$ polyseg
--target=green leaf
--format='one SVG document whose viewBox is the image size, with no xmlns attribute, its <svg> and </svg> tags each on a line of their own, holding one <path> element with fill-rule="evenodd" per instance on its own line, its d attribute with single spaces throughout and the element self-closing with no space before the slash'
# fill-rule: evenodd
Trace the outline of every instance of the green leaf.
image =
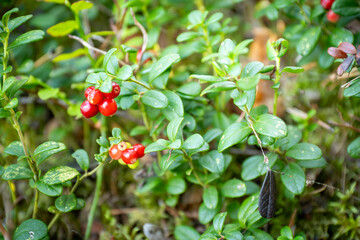
<svg viewBox="0 0 360 240">
<path fill-rule="evenodd" d="M 205 133 L 203 137 L 205 142 L 209 143 L 210 142 L 221 135 L 224 132 L 220 129 L 215 128 L 211 129 Z"/>
<path fill-rule="evenodd" d="M 224 213 L 220 213 L 215 216 L 213 220 L 213 223 L 215 231 L 219 234 L 221 234 L 222 230 L 223 230 L 224 224 L 227 214 L 227 212 L 222 212 Z"/>
<path fill-rule="evenodd" d="M 176 54 L 169 54 L 161 58 L 153 65 L 149 75 L 149 81 L 151 84 L 153 80 L 168 69 L 170 67 L 174 64 L 180 60 L 180 55 Z"/>
<path fill-rule="evenodd" d="M 215 150 L 213 150 L 205 155 L 199 159 L 199 163 L 205 168 L 214 173 L 221 173 L 224 171 L 225 167 L 224 155 Z"/>
<path fill-rule="evenodd" d="M 338 0 L 334 2 L 331 8 L 334 12 L 342 16 L 350 16 L 358 14 L 360 11 L 360 6 L 359 2 L 351 0 Z"/>
<path fill-rule="evenodd" d="M 318 25 L 317 27 L 310 27 L 302 36 L 298 42 L 296 46 L 296 49 L 299 54 L 303 56 L 307 56 L 308 55 L 312 52 L 316 45 L 320 37 L 321 33 L 321 29 Z"/>
<path fill-rule="evenodd" d="M 196 10 L 192 11 L 188 16 L 188 19 L 190 23 L 194 26 L 198 25 L 204 22 L 205 16 L 206 18 L 207 13 L 202 13 L 202 12 L 198 10 Z"/>
<path fill-rule="evenodd" d="M 201 96 L 202 96 L 208 93 L 215 93 L 224 91 L 231 90 L 236 88 L 236 84 L 234 82 L 228 81 L 222 81 L 224 82 L 219 82 L 211 84 L 207 87 L 201 92 Z"/>
<path fill-rule="evenodd" d="M 234 145 L 239 143 L 245 139 L 252 131 L 251 129 L 246 122 L 242 122 L 238 123 L 235 123 L 229 126 L 224 132 L 220 140 L 218 147 L 218 151 L 221 152 Z"/>
<path fill-rule="evenodd" d="M 241 75 L 242 79 L 244 77 L 249 77 L 257 75 L 263 68 L 264 66 L 265 65 L 261 62 L 255 61 L 247 64 L 242 71 Z"/>
<path fill-rule="evenodd" d="M 6 92 L 8 97 L 8 98 L 12 98 L 18 91 L 27 81 L 27 79 L 18 79 L 20 80 L 15 79 L 15 81 L 11 82 L 8 86 L 8 88 Z M 8 77 L 7 81 L 9 79 Z"/>
<path fill-rule="evenodd" d="M 238 81 L 237 79 L 237 86 L 242 90 L 248 90 L 252 89 L 256 87 L 260 80 L 260 74 L 258 74 L 254 76 L 241 77 Z"/>
<path fill-rule="evenodd" d="M 279 118 L 276 116 L 269 114 L 264 114 L 259 116 L 254 124 L 254 129 L 255 127 L 256 132 L 260 133 L 260 134 L 276 138 L 283 137 L 287 135 L 287 129 L 286 125 L 283 120 Z"/>
<path fill-rule="evenodd" d="M 182 42 L 193 39 L 197 37 L 201 36 L 201 34 L 197 32 L 185 32 L 181 33 L 181 34 L 177 36 L 176 41 L 178 42 Z"/>
<path fill-rule="evenodd" d="M 235 198 L 240 197 L 246 194 L 246 187 L 245 183 L 238 179 L 233 179 L 226 181 L 224 184 L 221 188 L 221 193 L 224 197 L 231 198 Z"/>
<path fill-rule="evenodd" d="M 217 22 L 223 18 L 223 13 L 219 12 L 218 12 L 216 13 L 215 13 L 208 18 L 205 22 L 206 27 L 207 26 L 213 23 Z"/>
<path fill-rule="evenodd" d="M 281 73 L 285 72 L 296 73 L 300 73 L 304 71 L 304 68 L 300 67 L 288 66 L 284 68 L 283 69 L 281 72 Z"/>
<path fill-rule="evenodd" d="M 9 32 L 13 31 L 16 28 L 31 18 L 34 15 L 24 15 L 26 16 L 21 16 L 13 19 L 8 22 L 8 24 Z"/>
<path fill-rule="evenodd" d="M 309 160 L 318 159 L 321 157 L 322 153 L 321 149 L 315 145 L 314 144 L 306 143 L 298 143 L 287 150 L 286 155 L 286 156 L 291 157 L 298 160 Z"/>
<path fill-rule="evenodd" d="M 258 215 L 260 220 L 261 217 L 258 211 L 257 211 L 259 199 L 259 195 L 257 194 L 249 196 L 245 201 L 242 202 L 242 203 L 239 210 L 238 218 L 240 225 L 242 229 L 250 227 L 250 219 L 255 216 Z"/>
<path fill-rule="evenodd" d="M 166 149 L 167 149 L 167 148 L 170 143 L 170 141 L 162 139 L 158 139 L 157 141 L 150 144 L 145 148 L 145 153 L 155 152 L 158 151 L 162 151 Z"/>
<path fill-rule="evenodd" d="M 141 100 L 144 104 L 154 108 L 158 108 L 162 109 L 168 106 L 168 100 L 166 96 L 161 92 L 156 90 L 148 90 L 142 95 Z"/>
<path fill-rule="evenodd" d="M 72 11 L 77 12 L 75 13 L 79 13 L 79 11 L 91 8 L 93 5 L 93 3 L 86 1 L 77 1 L 79 2 L 74 2 L 71 6 Z"/>
<path fill-rule="evenodd" d="M 242 165 L 241 178 L 246 181 L 248 181 L 256 178 L 261 175 L 259 171 L 258 172 L 258 167 L 264 159 L 264 157 L 260 155 L 255 155 L 257 156 L 253 156 L 246 158 Z"/>
<path fill-rule="evenodd" d="M 200 236 L 200 234 L 193 228 L 188 226 L 182 225 L 178 225 L 175 227 L 174 234 L 175 240 L 199 240 Z"/>
<path fill-rule="evenodd" d="M 220 210 L 221 207 L 219 206 L 215 207 L 217 208 L 211 209 L 207 208 L 205 204 L 203 203 L 202 203 L 199 208 L 198 215 L 199 213 L 199 222 L 203 224 L 205 224 L 209 223 Z"/>
<path fill-rule="evenodd" d="M 61 22 L 47 29 L 47 33 L 52 36 L 55 37 L 62 37 L 67 35 L 71 33 L 76 29 L 78 28 L 77 23 L 73 20 L 68 20 L 70 21 Z"/>
<path fill-rule="evenodd" d="M 133 75 L 133 71 L 131 67 L 132 66 L 126 65 L 125 65 L 121 67 L 118 72 L 116 76 L 116 79 L 123 81 L 127 80 Z"/>
<path fill-rule="evenodd" d="M 327 164 L 326 160 L 322 157 L 321 158 L 312 160 L 298 160 L 297 163 L 300 166 L 306 168 L 322 168 L 326 166 Z"/>
<path fill-rule="evenodd" d="M 171 178 L 170 178 L 166 185 L 166 189 L 169 194 L 178 195 L 184 193 L 186 189 L 186 183 L 184 179 L 180 177 L 176 176 Z"/>
<path fill-rule="evenodd" d="M 104 58 L 103 65 L 106 73 L 109 73 L 113 75 L 117 75 L 117 72 L 118 74 L 120 68 L 119 67 L 119 61 L 117 57 L 116 58 L 117 49 L 114 50 L 116 51 L 110 51 L 114 49 L 110 49 L 106 54 Z"/>
<path fill-rule="evenodd" d="M 47 184 L 40 180 L 39 179 L 36 183 L 36 188 L 42 193 L 48 196 L 58 196 L 62 194 L 63 188 L 61 184 L 57 184 L 51 185 Z"/>
<path fill-rule="evenodd" d="M 290 227 L 288 226 L 284 226 L 286 227 L 282 227 L 281 230 L 281 236 L 282 236 L 286 237 L 291 240 L 293 239 L 293 235 Z"/>
<path fill-rule="evenodd" d="M 330 36 L 330 44 L 333 46 L 337 47 L 340 43 L 345 42 L 347 42 L 352 43 L 354 39 L 352 32 L 344 28 L 335 28 L 337 29 L 333 30 Z"/>
<path fill-rule="evenodd" d="M 10 10 L 5 13 L 4 14 L 2 17 L 2 22 L 4 26 L 8 26 L 8 22 L 10 17 L 12 13 L 15 13 L 19 11 L 19 9 L 18 8 L 14 8 Z"/>
<path fill-rule="evenodd" d="M 43 178 L 43 181 L 47 184 L 51 185 L 65 182 L 70 180 L 74 178 L 79 175 L 80 175 L 78 171 L 76 169 L 66 166 L 59 166 L 52 168 L 47 172 L 45 174 Z"/>
<path fill-rule="evenodd" d="M 10 155 L 14 156 L 21 157 L 25 156 L 25 154 L 23 146 L 21 142 L 19 141 L 15 141 L 11 143 L 4 149 L 4 152 Z"/>
<path fill-rule="evenodd" d="M 45 89 L 40 89 L 38 93 L 39 98 L 43 100 L 47 100 L 51 98 L 58 98 L 58 97 L 60 90 L 59 88 L 43 88 Z"/>
<path fill-rule="evenodd" d="M 167 90 L 162 93 L 166 96 L 166 97 L 168 100 L 168 106 L 162 109 L 161 110 L 162 114 L 166 117 L 166 119 L 170 121 L 176 118 L 179 118 L 184 117 L 184 110 L 183 103 L 180 97 L 175 93 L 171 91 Z"/>
<path fill-rule="evenodd" d="M 290 163 L 285 169 L 284 171 L 284 175 L 281 175 L 281 179 L 286 188 L 291 192 L 296 195 L 300 194 L 303 192 L 305 185 L 305 176 L 304 172 L 300 166 L 298 164 L 294 163 Z"/>
<path fill-rule="evenodd" d="M 167 135 L 170 141 L 171 140 L 173 142 L 176 140 L 181 124 L 184 119 L 185 118 L 176 118 L 171 121 L 170 122 L 167 127 Z"/>
<path fill-rule="evenodd" d="M 249 51 L 247 47 L 247 46 L 255 40 L 252 39 L 248 39 L 244 40 L 237 45 L 234 50 L 233 55 L 236 56 L 243 54 L 249 53 L 247 52 Z"/>
<path fill-rule="evenodd" d="M 201 91 L 201 87 L 199 83 L 195 82 L 191 82 L 180 86 L 176 91 L 189 96 L 193 96 L 195 97 L 200 95 Z"/>
<path fill-rule="evenodd" d="M 357 96 L 360 92 L 360 79 L 357 79 L 350 83 L 350 86 L 346 87 L 343 93 L 345 97 L 352 97 Z"/>
<path fill-rule="evenodd" d="M 75 208 L 77 203 L 75 195 L 72 193 L 68 195 L 63 195 L 59 197 L 55 200 L 55 206 L 59 211 L 64 212 L 69 212 L 71 211 Z"/>
<path fill-rule="evenodd" d="M 87 50 L 85 48 L 81 48 L 69 53 L 64 53 L 59 55 L 53 59 L 52 60 L 53 62 L 57 62 L 64 61 L 76 58 L 87 54 Z"/>
<path fill-rule="evenodd" d="M 78 198 L 76 200 L 76 205 L 74 209 L 72 210 L 80 210 L 84 208 L 86 203 L 85 204 L 85 200 Z"/>
<path fill-rule="evenodd" d="M 44 32 L 40 30 L 32 30 L 21 35 L 17 38 L 9 45 L 8 50 L 12 49 L 19 46 L 32 42 L 37 41 L 43 38 L 44 34 Z"/>
<path fill-rule="evenodd" d="M 17 180 L 26 179 L 30 179 L 34 176 L 33 175 L 32 171 L 28 168 L 18 164 L 13 164 L 6 167 L 3 174 L 2 175 L 2 179 L 5 180 Z"/>
<path fill-rule="evenodd" d="M 8 110 L 16 108 L 18 105 L 18 100 L 17 98 L 13 98 L 12 100 L 11 98 L 11 101 L 7 103 L 4 107 L 5 110 Z"/>
<path fill-rule="evenodd" d="M 49 141 L 44 143 L 43 143 L 36 148 L 34 152 L 34 157 L 36 160 L 37 165 L 39 165 L 51 156 L 58 153 L 63 151 L 66 150 L 66 146 L 63 143 L 51 141 Z"/>
<path fill-rule="evenodd" d="M 205 142 L 203 138 L 200 134 L 194 134 L 192 135 L 186 139 L 182 146 L 183 149 L 189 150 L 193 149 L 197 149 L 204 145 L 204 141 Z"/>
<path fill-rule="evenodd" d="M 89 157 L 86 151 L 82 149 L 79 149 L 75 151 L 71 156 L 76 159 L 77 162 L 80 167 L 84 170 L 88 170 L 89 166 Z"/>
<path fill-rule="evenodd" d="M 41 220 L 35 219 L 28 219 L 20 224 L 16 229 L 14 233 L 13 238 L 15 240 L 30 240 L 28 239 L 35 240 L 41 240 L 48 239 L 48 234 L 47 225 L 43 222 Z"/>
<path fill-rule="evenodd" d="M 169 153 L 166 154 L 161 157 L 159 164 L 161 168 L 165 171 L 170 168 L 171 169 L 176 167 L 180 165 L 185 161 L 181 152 L 175 150 L 171 152 L 170 156 L 169 158 Z"/>
<path fill-rule="evenodd" d="M 359 158 L 360 156 L 360 137 L 357 138 L 348 145 L 347 151 L 350 156 L 354 158 Z"/>
<path fill-rule="evenodd" d="M 245 236 L 248 236 L 246 235 L 251 234 L 251 236 L 254 236 L 254 239 L 269 240 L 273 240 L 273 237 L 269 234 L 268 233 L 258 229 L 249 229 L 246 234 Z"/>
<path fill-rule="evenodd" d="M 218 204 L 218 192 L 216 188 L 217 187 L 211 186 L 209 187 L 204 189 L 203 196 L 203 201 L 206 207 L 210 209 L 215 209 Z"/>
<path fill-rule="evenodd" d="M 221 55 L 228 56 L 234 51 L 235 47 L 235 46 L 234 42 L 230 39 L 225 39 L 221 44 L 219 48 L 219 51 L 218 51 Z"/>
</svg>

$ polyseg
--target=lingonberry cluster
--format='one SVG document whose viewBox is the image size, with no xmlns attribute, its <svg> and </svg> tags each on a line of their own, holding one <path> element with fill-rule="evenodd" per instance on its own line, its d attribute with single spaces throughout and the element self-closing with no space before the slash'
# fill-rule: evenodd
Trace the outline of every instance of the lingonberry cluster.
<svg viewBox="0 0 360 240">
<path fill-rule="evenodd" d="M 117 110 L 117 105 L 114 99 L 120 94 L 120 86 L 116 83 L 112 81 L 112 91 L 109 93 L 102 92 L 98 89 L 92 86 L 88 87 L 85 91 L 85 96 L 87 100 L 84 101 L 81 106 L 80 109 L 84 117 L 89 118 L 96 116 L 99 111 L 105 116 L 111 116 L 115 114 Z"/>
<path fill-rule="evenodd" d="M 339 20 L 339 15 L 332 11 L 331 9 L 332 5 L 335 0 L 321 0 L 321 5 L 322 5 L 324 9 L 329 10 L 327 13 L 327 17 L 328 21 L 335 23 Z"/>
<path fill-rule="evenodd" d="M 115 160 L 118 160 L 120 164 L 125 164 L 130 166 L 128 167 L 135 167 L 139 164 L 138 163 L 137 159 L 143 157 L 145 148 L 142 144 L 136 144 L 132 146 L 130 143 L 122 141 L 118 144 L 115 144 L 110 148 L 109 153 L 110 157 Z"/>
</svg>

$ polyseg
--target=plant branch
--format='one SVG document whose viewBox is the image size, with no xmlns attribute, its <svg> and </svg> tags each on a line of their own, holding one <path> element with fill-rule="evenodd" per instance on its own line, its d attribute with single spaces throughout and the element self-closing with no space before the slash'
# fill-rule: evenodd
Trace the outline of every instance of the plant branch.
<svg viewBox="0 0 360 240">
<path fill-rule="evenodd" d="M 188 162 L 193 172 L 195 177 L 201 186 L 204 187 L 206 186 L 201 180 L 196 171 L 191 157 L 190 157 L 184 149 L 182 149 L 182 150 L 184 157 Z"/>
<path fill-rule="evenodd" d="M 142 33 L 143 37 L 143 42 L 139 58 L 141 59 L 146 49 L 148 41 L 148 35 L 145 29 L 141 24 L 136 18 L 135 14 L 132 8 L 130 8 L 130 12 L 133 19 L 135 25 L 139 28 Z M 139 63 L 140 66 L 141 62 L 141 60 Z"/>
<path fill-rule="evenodd" d="M 106 52 L 91 45 L 84 40 L 76 36 L 72 35 L 69 34 L 68 37 L 75 40 L 79 42 L 85 47 L 92 50 L 104 55 L 106 54 Z"/>
</svg>

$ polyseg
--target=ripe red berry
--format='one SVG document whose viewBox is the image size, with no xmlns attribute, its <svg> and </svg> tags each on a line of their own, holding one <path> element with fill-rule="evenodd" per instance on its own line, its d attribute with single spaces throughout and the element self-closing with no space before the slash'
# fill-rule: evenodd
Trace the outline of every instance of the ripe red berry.
<svg viewBox="0 0 360 240">
<path fill-rule="evenodd" d="M 95 89 L 93 86 L 88 87 L 85 91 L 85 98 L 87 98 L 89 93 Z"/>
<path fill-rule="evenodd" d="M 113 82 L 112 83 L 112 91 L 109 93 L 102 93 L 105 98 L 108 99 L 112 99 L 116 98 L 119 95 L 121 90 L 119 85 L 117 83 Z"/>
<path fill-rule="evenodd" d="M 103 98 L 104 98 L 102 92 L 99 90 L 94 88 L 92 89 L 91 89 L 87 91 L 85 91 L 85 95 L 87 95 L 87 99 L 91 104 L 96 105 L 102 102 Z"/>
<path fill-rule="evenodd" d="M 321 0 L 321 5 L 326 9 L 330 9 L 332 5 L 335 0 Z"/>
<path fill-rule="evenodd" d="M 145 148 L 142 144 L 135 144 L 134 146 L 133 144 L 133 149 L 134 149 L 137 155 L 137 158 L 140 158 L 144 156 L 144 152 Z"/>
<path fill-rule="evenodd" d="M 117 109 L 117 105 L 115 101 L 116 100 L 110 99 L 105 99 L 104 101 L 99 104 L 99 109 L 100 113 L 104 115 L 105 116 L 111 116 L 116 113 Z"/>
<path fill-rule="evenodd" d="M 122 152 L 119 148 L 119 146 L 120 145 L 116 144 L 114 145 L 110 148 L 109 153 L 110 157 L 115 160 L 119 160 L 122 156 Z"/>
<path fill-rule="evenodd" d="M 327 17 L 328 21 L 335 23 L 339 20 L 339 15 L 334 12 L 331 10 L 330 9 L 327 13 Z"/>
<path fill-rule="evenodd" d="M 131 164 L 135 163 L 137 159 L 137 155 L 134 149 L 127 149 L 123 151 L 122 156 L 122 160 L 127 164 Z"/>
<path fill-rule="evenodd" d="M 89 118 L 94 117 L 99 111 L 98 106 L 92 104 L 87 100 L 85 100 L 82 104 L 80 108 L 81 112 L 82 113 L 84 117 Z"/>
</svg>

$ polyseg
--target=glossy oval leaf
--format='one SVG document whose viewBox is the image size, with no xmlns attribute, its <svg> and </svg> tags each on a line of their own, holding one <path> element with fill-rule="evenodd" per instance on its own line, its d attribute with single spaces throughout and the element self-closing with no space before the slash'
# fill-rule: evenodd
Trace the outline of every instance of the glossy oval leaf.
<svg viewBox="0 0 360 240">
<path fill-rule="evenodd" d="M 194 134 L 192 135 L 186 139 L 182 146 L 183 149 L 191 150 L 192 149 L 197 149 L 204 145 L 204 141 L 205 142 L 203 138 L 200 134 Z"/>
<path fill-rule="evenodd" d="M 62 194 L 63 188 L 61 184 L 57 184 L 51 185 L 47 184 L 40 180 L 39 179 L 36 183 L 36 188 L 42 193 L 48 196 L 58 196 Z"/>
<path fill-rule="evenodd" d="M 178 54 L 169 54 L 159 59 L 152 67 L 152 68 L 150 72 L 149 79 L 150 83 L 157 77 L 164 72 L 171 66 L 180 60 L 180 55 Z"/>
<path fill-rule="evenodd" d="M 166 185 L 166 188 L 167 192 L 174 195 L 178 195 L 184 193 L 186 189 L 186 183 L 184 179 L 180 177 L 176 176 L 171 178 L 170 178 Z"/>
<path fill-rule="evenodd" d="M 256 132 L 260 133 L 260 134 L 276 138 L 282 137 L 286 136 L 287 132 L 287 128 L 286 125 L 283 120 L 276 116 L 269 114 L 263 114 L 258 117 L 254 124 L 254 129 L 255 127 Z"/>
<path fill-rule="evenodd" d="M 239 143 L 245 139 L 252 131 L 251 129 L 246 122 L 242 122 L 238 123 L 235 123 L 229 126 L 224 132 L 220 140 L 218 147 L 218 151 L 221 152 L 234 145 Z"/>
<path fill-rule="evenodd" d="M 64 212 L 69 212 L 75 208 L 77 203 L 76 198 L 74 194 L 71 194 L 67 195 L 63 195 L 59 197 L 55 200 L 55 206 L 59 211 Z"/>
<path fill-rule="evenodd" d="M 70 21 L 61 22 L 47 29 L 47 33 L 52 36 L 55 37 L 62 37 L 67 35 L 71 33 L 76 29 L 77 29 L 77 23 L 73 20 L 68 20 Z"/>
<path fill-rule="evenodd" d="M 51 185 L 65 182 L 70 180 L 74 178 L 79 175 L 80 175 L 78 171 L 76 169 L 66 166 L 59 166 L 52 168 L 47 172 L 45 174 L 43 178 L 43 181 L 47 184 Z"/>
<path fill-rule="evenodd" d="M 17 180 L 26 179 L 30 179 L 34 176 L 33 175 L 32 171 L 28 168 L 18 164 L 13 164 L 6 167 L 2 175 L 2 179 L 5 180 Z"/>
<path fill-rule="evenodd" d="M 318 159 L 321 157 L 322 153 L 321 149 L 315 145 L 314 144 L 306 143 L 299 143 L 297 144 L 296 144 L 287 150 L 286 155 L 286 156 L 291 157 L 298 160 L 309 160 Z"/>
<path fill-rule="evenodd" d="M 238 179 L 232 179 L 225 182 L 225 183 L 221 188 L 221 194 L 225 197 L 231 198 L 235 198 L 240 197 L 246 194 L 246 187 L 245 183 Z"/>
<path fill-rule="evenodd" d="M 299 54 L 303 56 L 307 56 L 308 55 L 312 52 L 316 45 L 320 37 L 321 33 L 321 29 L 318 25 L 317 27 L 312 27 L 307 30 L 306 31 L 302 36 L 298 42 L 296 46 L 296 49 Z"/>
<path fill-rule="evenodd" d="M 28 219 L 20 224 L 16 229 L 14 233 L 13 238 L 15 240 L 29 240 L 27 239 L 36 240 L 40 240 L 47 239 L 48 235 L 47 225 L 43 222 L 41 220 L 35 219 Z"/>
<path fill-rule="evenodd" d="M 175 141 L 179 131 L 181 124 L 184 119 L 185 118 L 176 118 L 171 121 L 170 122 L 167 127 L 167 135 L 170 141 Z"/>
<path fill-rule="evenodd" d="M 301 167 L 297 164 L 295 163 L 291 163 L 285 168 L 284 173 L 284 175 L 281 175 L 281 179 L 286 188 L 291 192 L 296 195 L 298 195 L 302 193 L 304 189 L 305 185 L 305 174 Z"/>
<path fill-rule="evenodd" d="M 161 109 L 162 109 L 168 106 L 168 100 L 166 96 L 161 92 L 156 90 L 147 90 L 141 98 L 141 100 L 144 104 L 154 108 Z"/>
<path fill-rule="evenodd" d="M 224 155 L 215 150 L 213 150 L 199 159 L 199 163 L 205 168 L 214 173 L 221 173 L 224 171 L 225 167 Z"/>
<path fill-rule="evenodd" d="M 176 240 L 197 240 L 200 238 L 200 234 L 193 228 L 185 225 L 177 225 L 175 228 L 174 232 L 174 236 Z"/>
<path fill-rule="evenodd" d="M 203 201 L 206 207 L 210 209 L 215 209 L 218 204 L 218 192 L 215 186 L 211 186 L 209 187 L 204 189 L 203 196 Z"/>
<path fill-rule="evenodd" d="M 164 115 L 166 119 L 170 121 L 176 118 L 184 117 L 184 110 L 183 103 L 180 97 L 175 93 L 171 91 L 167 90 L 162 93 L 167 97 L 168 101 L 168 105 L 165 108 L 161 109 L 162 114 Z"/>
<path fill-rule="evenodd" d="M 58 153 L 63 151 L 66 150 L 66 146 L 63 143 L 51 141 L 49 141 L 43 143 L 36 148 L 34 152 L 34 157 L 38 166 L 40 164 L 43 162 L 51 156 Z"/>
<path fill-rule="evenodd" d="M 8 50 L 12 49 L 19 46 L 32 42 L 37 41 L 43 38 L 44 34 L 45 33 L 41 30 L 32 30 L 21 35 L 17 38 L 9 45 Z"/>
<path fill-rule="evenodd" d="M 19 157 L 25 156 L 25 154 L 23 146 L 21 142 L 19 141 L 15 141 L 11 143 L 4 149 L 4 151 L 5 153 L 11 155 Z"/>
<path fill-rule="evenodd" d="M 347 149 L 348 154 L 352 157 L 355 158 L 359 158 L 360 156 L 360 137 L 357 138 L 349 144 L 348 148 Z"/>
<path fill-rule="evenodd" d="M 89 167 L 89 157 L 86 151 L 82 149 L 77 149 L 72 155 L 72 157 L 76 159 L 76 161 L 80 167 L 84 170 L 87 170 Z"/>
</svg>

